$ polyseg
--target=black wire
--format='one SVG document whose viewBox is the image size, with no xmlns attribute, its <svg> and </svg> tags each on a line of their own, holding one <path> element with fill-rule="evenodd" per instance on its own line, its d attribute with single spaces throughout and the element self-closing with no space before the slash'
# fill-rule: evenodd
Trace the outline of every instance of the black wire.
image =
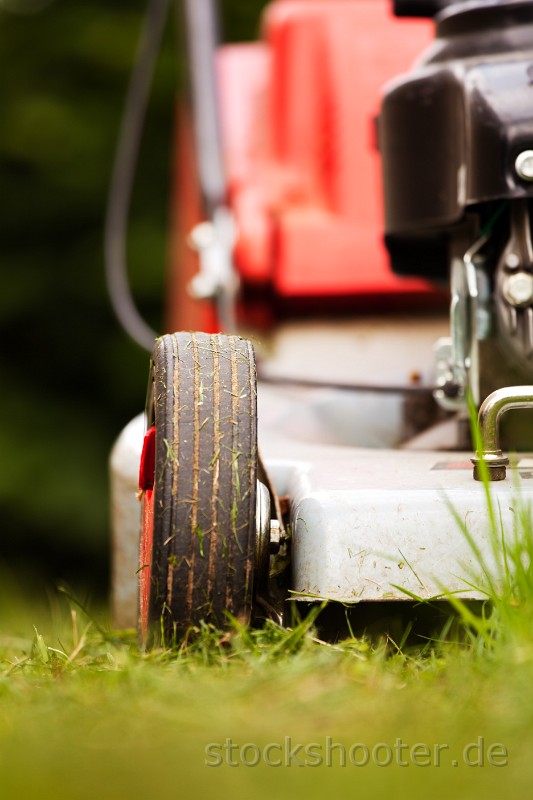
<svg viewBox="0 0 533 800">
<path fill-rule="evenodd" d="M 331 389 L 350 392 L 366 392 L 391 394 L 425 395 L 429 396 L 432 394 L 434 387 L 426 385 L 404 385 L 354 384 L 316 380 L 312 379 L 296 378 L 280 375 L 273 375 L 263 371 L 260 361 L 258 364 L 258 380 L 260 383 L 280 386 L 285 387 L 319 389 Z"/>
<path fill-rule="evenodd" d="M 128 219 L 135 173 L 152 80 L 170 5 L 170 0 L 149 0 L 135 62 L 129 83 L 114 162 L 107 207 L 104 238 L 106 282 L 112 307 L 120 323 L 129 336 L 142 347 L 151 352 L 157 335 L 140 315 L 131 293 L 128 277 L 126 250 Z"/>
</svg>

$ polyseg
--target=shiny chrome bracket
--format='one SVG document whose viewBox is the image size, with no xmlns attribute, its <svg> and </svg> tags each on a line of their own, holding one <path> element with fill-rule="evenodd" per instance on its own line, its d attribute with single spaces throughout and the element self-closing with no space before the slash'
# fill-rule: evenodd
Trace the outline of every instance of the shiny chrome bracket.
<svg viewBox="0 0 533 800">
<path fill-rule="evenodd" d="M 533 385 L 524 386 L 515 386 L 499 389 L 488 396 L 482 404 L 479 411 L 478 422 L 481 435 L 481 454 L 471 459 L 474 466 L 473 476 L 476 481 L 482 480 L 481 462 L 485 463 L 489 481 L 500 481 L 506 479 L 506 468 L 510 460 L 504 456 L 500 447 L 499 426 L 502 415 L 510 410 L 515 409 L 533 408 Z"/>
</svg>

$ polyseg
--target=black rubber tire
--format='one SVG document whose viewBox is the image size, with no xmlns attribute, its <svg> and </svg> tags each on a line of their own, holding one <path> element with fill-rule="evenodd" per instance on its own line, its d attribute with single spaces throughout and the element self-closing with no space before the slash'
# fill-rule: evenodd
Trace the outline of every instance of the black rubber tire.
<svg viewBox="0 0 533 800">
<path fill-rule="evenodd" d="M 256 512 L 257 446 L 256 369 L 253 348 L 250 342 L 239 337 L 198 333 L 175 333 L 158 338 L 153 352 L 151 386 L 151 415 L 156 428 L 156 447 L 154 489 L 154 516 L 151 579 L 148 608 L 148 619 L 152 642 L 163 639 L 167 646 L 204 620 L 222 628 L 228 618 L 225 612 L 248 620 L 252 611 Z"/>
</svg>

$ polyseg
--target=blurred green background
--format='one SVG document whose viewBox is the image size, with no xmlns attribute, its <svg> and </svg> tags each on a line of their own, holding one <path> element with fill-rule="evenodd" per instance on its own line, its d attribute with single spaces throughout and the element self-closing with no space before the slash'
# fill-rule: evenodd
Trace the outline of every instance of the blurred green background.
<svg viewBox="0 0 533 800">
<path fill-rule="evenodd" d="M 146 5 L 138 0 L 0 0 L 0 255 L 2 270 L 0 297 L 1 348 L 0 495 L 2 537 L 0 568 L 15 576 L 28 591 L 63 580 L 91 588 L 98 596 L 107 593 L 109 577 L 108 456 L 114 440 L 126 423 L 143 408 L 149 356 L 126 337 L 113 316 L 105 291 L 103 256 L 103 227 L 107 193 L 124 99 Z M 155 77 L 133 197 L 128 240 L 128 261 L 134 296 L 149 323 L 160 331 L 164 297 L 171 156 L 175 99 L 186 83 L 181 19 L 177 2 L 168 24 Z M 262 0 L 224 0 L 220 4 L 225 39 L 235 41 L 255 36 Z"/>
</svg>

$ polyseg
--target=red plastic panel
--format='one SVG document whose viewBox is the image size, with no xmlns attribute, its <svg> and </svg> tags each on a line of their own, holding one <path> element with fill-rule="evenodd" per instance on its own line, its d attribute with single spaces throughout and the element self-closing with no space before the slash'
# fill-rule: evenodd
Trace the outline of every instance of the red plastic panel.
<svg viewBox="0 0 533 800">
<path fill-rule="evenodd" d="M 140 491 L 153 490 L 154 486 L 155 464 L 156 432 L 155 426 L 151 426 L 146 433 L 143 442 L 139 471 L 139 479 L 138 483 Z"/>
<path fill-rule="evenodd" d="M 264 18 L 264 42 L 252 45 L 224 46 L 218 55 L 222 122 L 231 203 L 237 219 L 239 237 L 235 255 L 243 280 L 255 283 L 271 282 L 278 293 L 284 296 L 362 294 L 428 294 L 429 286 L 423 281 L 398 278 L 391 273 L 382 239 L 382 203 L 379 158 L 375 144 L 375 121 L 383 84 L 407 69 L 432 39 L 433 23 L 427 20 L 396 20 L 392 15 L 390 0 L 279 0 L 269 6 Z"/>
</svg>

